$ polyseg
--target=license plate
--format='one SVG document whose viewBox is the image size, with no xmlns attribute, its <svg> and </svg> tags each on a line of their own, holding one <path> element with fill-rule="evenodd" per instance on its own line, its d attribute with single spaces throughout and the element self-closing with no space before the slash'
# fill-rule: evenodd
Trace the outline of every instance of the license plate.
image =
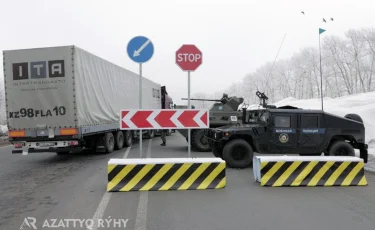
<svg viewBox="0 0 375 230">
<path fill-rule="evenodd" d="M 54 146 L 54 143 L 52 142 L 44 142 L 39 144 L 41 145 L 39 146 L 43 147 L 47 147 Z"/>
</svg>

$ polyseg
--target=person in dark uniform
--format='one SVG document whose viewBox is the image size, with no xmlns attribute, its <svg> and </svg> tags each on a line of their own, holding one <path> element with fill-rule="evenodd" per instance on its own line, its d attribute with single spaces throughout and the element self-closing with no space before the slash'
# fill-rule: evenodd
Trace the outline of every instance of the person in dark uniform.
<svg viewBox="0 0 375 230">
<path fill-rule="evenodd" d="M 173 107 L 173 101 L 172 99 L 168 94 L 165 86 L 163 86 L 161 87 L 162 103 L 162 109 L 172 109 Z M 161 137 L 162 141 L 161 146 L 166 146 L 166 138 L 168 130 L 167 129 L 163 129 L 162 131 L 161 129 Z"/>
<path fill-rule="evenodd" d="M 166 146 L 166 135 L 168 130 L 167 129 L 163 129 L 161 132 L 161 137 L 162 141 L 161 146 Z"/>
</svg>

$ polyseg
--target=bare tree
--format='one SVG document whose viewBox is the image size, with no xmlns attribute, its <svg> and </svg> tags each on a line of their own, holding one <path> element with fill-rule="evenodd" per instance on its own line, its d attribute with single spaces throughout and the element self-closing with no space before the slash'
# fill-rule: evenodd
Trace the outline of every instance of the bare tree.
<svg viewBox="0 0 375 230">
<path fill-rule="evenodd" d="M 322 40 L 322 59 L 323 95 L 333 98 L 358 93 L 373 91 L 374 89 L 373 79 L 375 74 L 375 28 L 370 29 L 352 30 L 347 31 L 344 38 L 333 36 L 329 36 Z M 258 103 L 258 99 L 255 94 L 257 90 L 267 94 L 271 103 L 287 97 L 293 97 L 297 99 L 303 99 L 316 98 L 320 97 L 321 88 L 320 81 L 319 49 L 315 47 L 307 47 L 302 49 L 287 60 L 280 60 L 274 63 L 269 62 L 258 68 L 253 72 L 246 75 L 241 82 L 230 85 L 226 91 L 231 94 L 244 97 L 247 103 Z"/>
</svg>

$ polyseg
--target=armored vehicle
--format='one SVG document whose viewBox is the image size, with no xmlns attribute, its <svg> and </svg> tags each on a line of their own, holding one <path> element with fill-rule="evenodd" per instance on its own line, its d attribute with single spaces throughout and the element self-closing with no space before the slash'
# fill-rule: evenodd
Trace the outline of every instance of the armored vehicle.
<svg viewBox="0 0 375 230">
<path fill-rule="evenodd" d="M 210 128 L 216 128 L 221 126 L 234 125 L 240 124 L 242 121 L 242 113 L 239 107 L 245 100 L 241 97 L 239 98 L 235 96 L 231 97 L 224 93 L 221 99 L 189 99 L 195 101 L 213 101 L 215 102 L 209 110 L 209 120 Z M 212 149 L 204 135 L 205 129 L 191 129 L 191 146 L 196 150 L 203 152 L 208 152 L 212 150 Z M 188 130 L 180 129 L 176 131 L 181 133 L 186 139 L 188 142 Z M 187 100 L 186 98 L 182 98 L 182 100 Z"/>
<path fill-rule="evenodd" d="M 304 156 L 319 155 L 323 154 L 327 156 L 354 156 L 357 148 L 360 152 L 360 156 L 367 164 L 368 154 L 368 146 L 365 142 L 365 128 L 362 120 L 360 116 L 356 114 L 348 114 L 343 117 L 338 116 L 319 110 L 307 110 L 289 106 L 278 107 L 267 105 L 265 101 L 268 99 L 263 93 L 257 92 L 257 94 L 263 101 L 262 108 L 254 110 L 249 110 L 243 109 L 242 124 L 211 129 L 206 131 L 205 135 L 212 146 L 212 152 L 216 157 L 220 157 L 227 162 L 229 167 L 240 168 L 244 168 L 252 165 L 253 153 L 256 152 L 262 154 L 298 154 Z"/>
</svg>

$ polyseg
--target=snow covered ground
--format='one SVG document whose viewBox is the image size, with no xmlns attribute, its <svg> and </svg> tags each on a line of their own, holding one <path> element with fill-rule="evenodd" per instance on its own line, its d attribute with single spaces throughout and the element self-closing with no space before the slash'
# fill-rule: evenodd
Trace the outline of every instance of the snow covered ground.
<svg viewBox="0 0 375 230">
<path fill-rule="evenodd" d="M 8 130 L 6 125 L 0 125 L 0 136 L 5 135 L 7 134 Z"/>
<path fill-rule="evenodd" d="M 6 140 L 7 140 L 8 137 L 7 136 L 8 130 L 6 125 L 0 125 L 0 142 Z"/>
</svg>

